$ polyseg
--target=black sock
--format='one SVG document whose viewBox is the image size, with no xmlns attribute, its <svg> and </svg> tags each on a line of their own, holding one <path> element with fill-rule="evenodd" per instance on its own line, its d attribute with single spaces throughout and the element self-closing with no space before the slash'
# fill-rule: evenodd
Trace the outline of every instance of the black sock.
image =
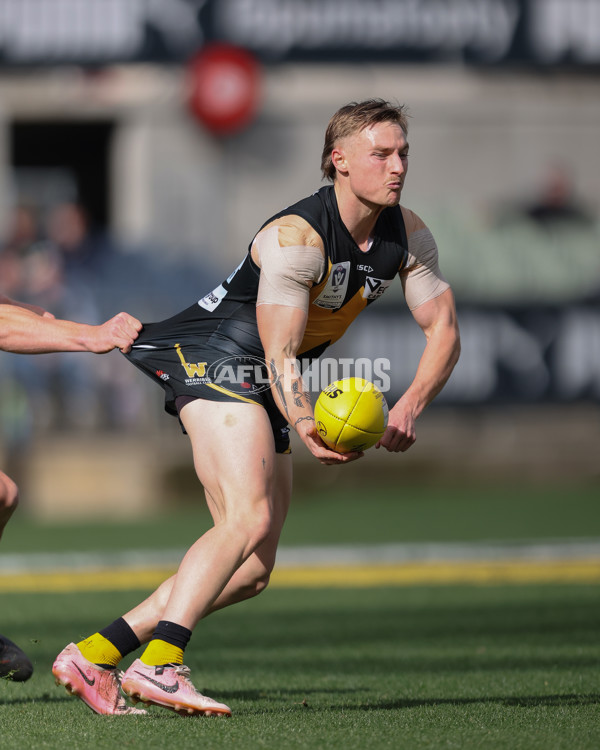
<svg viewBox="0 0 600 750">
<path fill-rule="evenodd" d="M 139 640 L 127 622 L 123 618 L 119 618 L 99 632 L 102 636 L 111 642 L 120 653 L 124 656 L 138 649 L 141 645 Z"/>
<path fill-rule="evenodd" d="M 192 631 L 182 626 L 172 622 L 166 621 L 159 621 L 153 634 L 153 639 L 159 639 L 184 650 L 189 642 L 192 634 Z"/>
</svg>

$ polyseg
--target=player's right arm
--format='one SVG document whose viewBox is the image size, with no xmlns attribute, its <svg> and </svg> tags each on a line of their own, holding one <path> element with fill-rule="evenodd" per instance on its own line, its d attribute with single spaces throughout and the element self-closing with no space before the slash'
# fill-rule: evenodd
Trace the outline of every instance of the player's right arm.
<svg viewBox="0 0 600 750">
<path fill-rule="evenodd" d="M 258 328 L 270 372 L 274 399 L 279 409 L 313 455 L 323 463 L 330 464 L 344 463 L 360 457 L 360 453 L 339 454 L 326 447 L 316 431 L 313 409 L 296 358 L 304 333 L 308 316 L 309 292 L 312 284 L 319 280 L 324 266 L 324 253 L 321 239 L 308 223 L 298 217 L 287 217 L 271 224 L 261 231 L 252 246 L 253 258 L 261 269 L 257 303 L 257 316 Z"/>
<path fill-rule="evenodd" d="M 127 353 L 142 327 L 140 321 L 126 313 L 122 312 L 100 325 L 92 325 L 57 319 L 41 308 L 12 300 L 6 297 L 0 297 L 0 350 L 26 354 L 36 354 L 63 351 L 86 351 L 96 353 L 104 353 L 116 348 Z"/>
</svg>

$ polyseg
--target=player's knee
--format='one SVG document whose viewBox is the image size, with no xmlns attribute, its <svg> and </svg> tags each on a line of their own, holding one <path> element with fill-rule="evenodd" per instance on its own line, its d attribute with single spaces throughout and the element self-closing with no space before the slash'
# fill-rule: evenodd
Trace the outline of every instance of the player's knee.
<svg viewBox="0 0 600 750">
<path fill-rule="evenodd" d="M 6 516 L 10 516 L 16 509 L 19 499 L 18 487 L 12 479 L 5 474 L 0 473 L 0 511 Z"/>
<path fill-rule="evenodd" d="M 251 582 L 247 584 L 246 589 L 247 594 L 246 598 L 252 598 L 259 595 L 261 593 L 266 589 L 269 583 L 270 579 L 270 574 L 265 573 L 260 576 L 258 576 Z"/>
<path fill-rule="evenodd" d="M 264 572 L 261 576 L 256 578 L 255 583 L 255 596 L 259 594 L 265 590 L 269 584 L 270 580 L 271 574 L 270 572 Z"/>
<path fill-rule="evenodd" d="M 252 504 L 248 509 L 238 515 L 237 519 L 237 523 L 240 529 L 247 539 L 247 544 L 250 549 L 254 550 L 266 540 L 271 532 L 273 519 L 270 503 L 266 500 L 262 500 Z"/>
<path fill-rule="evenodd" d="M 256 563 L 252 570 L 253 579 L 252 584 L 256 596 L 266 589 L 270 581 L 271 574 L 274 566 L 274 558 L 272 562 L 266 559 L 255 557 Z"/>
<path fill-rule="evenodd" d="M 244 598 L 251 598 L 256 596 L 266 589 L 269 583 L 272 569 L 272 566 L 268 567 L 258 561 L 246 571 L 246 576 L 240 587 L 243 592 Z"/>
</svg>

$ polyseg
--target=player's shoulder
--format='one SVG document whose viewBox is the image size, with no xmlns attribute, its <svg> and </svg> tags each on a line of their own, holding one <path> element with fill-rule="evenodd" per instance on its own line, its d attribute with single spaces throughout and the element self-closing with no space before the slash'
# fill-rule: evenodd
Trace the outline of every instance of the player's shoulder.
<svg viewBox="0 0 600 750">
<path fill-rule="evenodd" d="M 401 205 L 400 207 L 405 226 L 407 236 L 410 240 L 411 235 L 422 230 L 429 231 L 427 226 L 419 215 L 404 205 Z"/>
<path fill-rule="evenodd" d="M 286 214 L 286 215 L 278 217 L 267 223 L 261 230 L 262 233 L 274 227 L 278 227 L 278 238 L 280 246 L 284 247 L 289 246 L 310 246 L 323 248 L 323 241 L 319 234 L 311 224 L 304 218 L 296 214 Z"/>
</svg>

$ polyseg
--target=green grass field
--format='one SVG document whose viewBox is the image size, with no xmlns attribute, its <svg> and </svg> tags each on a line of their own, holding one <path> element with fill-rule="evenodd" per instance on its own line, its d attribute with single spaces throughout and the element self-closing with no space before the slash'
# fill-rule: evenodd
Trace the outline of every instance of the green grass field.
<svg viewBox="0 0 600 750">
<path fill-rule="evenodd" d="M 600 590 L 591 584 L 444 586 L 291 589 L 273 588 L 258 598 L 212 616 L 198 626 L 185 656 L 200 688 L 233 707 L 232 720 L 183 718 L 154 707 L 147 717 L 99 717 L 55 685 L 49 670 L 54 656 L 66 643 L 91 633 L 138 602 L 144 591 L 20 593 L 0 594 L 0 630 L 20 641 L 35 662 L 36 671 L 29 683 L 15 684 L 0 680 L 0 748 L 53 748 L 234 748 L 305 749 L 430 748 L 533 750 L 594 750 L 600 747 Z M 391 542 L 437 540 L 587 538 L 597 536 L 600 515 L 595 488 L 455 488 L 451 490 L 385 487 L 356 498 L 330 492 L 297 499 L 282 541 L 286 545 Z M 0 552 L 82 549 L 118 549 L 125 545 L 177 547 L 187 545 L 208 522 L 203 511 L 179 508 L 171 519 L 155 518 L 134 524 L 90 524 L 39 526 L 23 516 L 11 523 Z"/>
<path fill-rule="evenodd" d="M 600 713 L 598 619 L 600 604 L 597 590 L 587 586 L 453 587 L 350 590 L 272 590 L 258 599 L 220 613 L 200 625 L 185 656 L 205 692 L 230 704 L 235 712 L 232 720 L 183 718 L 153 707 L 147 717 L 99 717 L 54 684 L 49 669 L 53 658 L 68 640 L 88 633 L 134 603 L 141 592 L 89 595 L 12 595 L 4 597 L 3 628 L 22 633 L 21 640 L 35 661 L 37 672 L 27 684 L 0 683 L 0 722 L 3 748 L 273 748 L 497 748 L 533 750 L 592 748 L 600 747 Z"/>
<path fill-rule="evenodd" d="M 600 537 L 600 489 L 594 485 L 574 486 L 546 485 L 451 485 L 446 487 L 365 483 L 352 492 L 346 487 L 296 493 L 282 536 L 281 545 L 356 544 L 432 541 L 514 540 L 559 538 Z M 176 506 L 169 516 L 157 515 L 116 523 L 91 522 L 39 524 L 28 519 L 26 505 L 12 520 L 2 540 L 0 553 L 75 550 L 109 550 L 127 548 L 188 547 L 211 522 L 200 498 L 197 503 Z"/>
</svg>

